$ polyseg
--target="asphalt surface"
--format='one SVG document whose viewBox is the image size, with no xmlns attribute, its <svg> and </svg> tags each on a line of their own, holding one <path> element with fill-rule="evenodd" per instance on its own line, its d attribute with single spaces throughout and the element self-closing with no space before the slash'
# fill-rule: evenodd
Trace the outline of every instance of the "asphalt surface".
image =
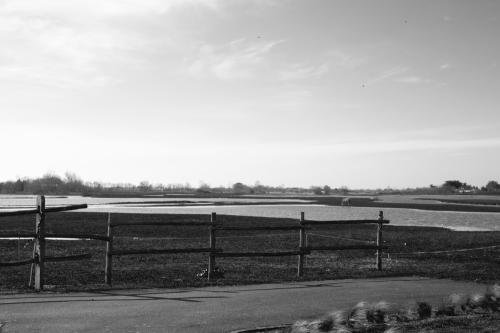
<svg viewBox="0 0 500 333">
<path fill-rule="evenodd" d="M 487 286 L 468 282 L 419 278 L 382 278 L 378 279 L 359 279 L 242 286 L 181 289 L 116 290 L 99 292 L 71 293 L 52 293 L 0 295 L 0 321 L 5 325 L 0 329 L 1 333 L 16 332 L 165 332 L 227 332 L 238 329 L 291 323 L 299 319 L 313 318 L 333 310 L 345 309 L 361 301 L 375 302 L 382 300 L 392 303 L 403 304 L 413 301 L 426 300 L 436 305 L 451 293 L 468 293 L 484 291 Z"/>
</svg>

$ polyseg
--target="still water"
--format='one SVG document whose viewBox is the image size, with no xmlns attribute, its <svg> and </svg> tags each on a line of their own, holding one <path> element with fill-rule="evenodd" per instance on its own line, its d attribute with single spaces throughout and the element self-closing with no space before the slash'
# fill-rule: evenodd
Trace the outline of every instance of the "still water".
<svg viewBox="0 0 500 333">
<path fill-rule="evenodd" d="M 266 217 L 274 217 L 299 218 L 301 211 L 305 212 L 306 219 L 315 220 L 370 219 L 377 219 L 380 210 L 384 210 L 384 217 L 396 225 L 431 226 L 444 227 L 456 230 L 467 231 L 484 231 L 493 230 L 500 231 L 500 213 L 453 212 L 445 211 L 430 211 L 413 209 L 361 207 L 347 207 L 316 205 L 310 204 L 305 200 L 241 198 L 185 198 L 181 197 L 163 198 L 99 198 L 72 196 L 66 197 L 52 197 L 48 196 L 46 201 L 48 205 L 87 203 L 89 208 L 79 211 L 86 212 L 144 213 L 165 214 L 208 214 L 215 212 L 220 215 L 240 215 Z M 12 209 L 33 208 L 34 196 L 0 196 L 0 209 Z M 176 206 L 178 201 L 188 201 L 193 202 L 185 206 Z M 254 205 L 242 205 L 242 203 L 251 203 Z M 209 203 L 218 203 L 215 206 Z M 277 204 L 268 204 L 272 202 Z"/>
</svg>

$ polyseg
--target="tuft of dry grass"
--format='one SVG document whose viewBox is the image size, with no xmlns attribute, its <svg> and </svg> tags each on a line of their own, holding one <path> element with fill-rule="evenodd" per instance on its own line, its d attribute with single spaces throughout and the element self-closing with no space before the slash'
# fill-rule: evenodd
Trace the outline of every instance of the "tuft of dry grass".
<svg viewBox="0 0 500 333">
<path fill-rule="evenodd" d="M 380 333 L 385 331 L 387 327 L 386 323 L 389 306 L 387 303 L 383 302 L 372 304 L 364 302 L 360 302 L 348 311 L 335 311 L 328 314 L 319 319 L 308 321 L 297 321 L 292 327 L 291 333 L 322 333 L 320 332 L 350 333 L 363 332 Z"/>
<path fill-rule="evenodd" d="M 385 302 L 374 303 L 360 302 L 347 311 L 334 311 L 320 318 L 309 321 L 304 320 L 298 321 L 291 327 L 290 333 L 388 333 L 411 332 L 427 332 L 426 327 L 441 326 L 460 327 L 461 330 L 468 322 L 481 322 L 483 326 L 487 327 L 485 332 L 491 332 L 491 324 L 485 323 L 484 316 L 493 314 L 497 316 L 500 314 L 500 285 L 494 285 L 481 294 L 468 295 L 460 294 L 452 294 L 441 304 L 434 309 L 428 302 L 415 302 L 409 306 L 397 308 Z M 456 318 L 455 322 L 449 318 Z M 479 330 L 473 332 L 484 332 Z"/>
</svg>

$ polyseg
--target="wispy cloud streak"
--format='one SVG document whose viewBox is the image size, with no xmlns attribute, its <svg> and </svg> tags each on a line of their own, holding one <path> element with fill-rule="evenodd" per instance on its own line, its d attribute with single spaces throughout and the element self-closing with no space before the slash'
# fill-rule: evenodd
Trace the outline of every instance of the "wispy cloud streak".
<svg viewBox="0 0 500 333">
<path fill-rule="evenodd" d="M 411 84 L 419 84 L 426 83 L 430 82 L 430 80 L 417 76 L 401 76 L 403 77 L 395 78 L 394 80 L 395 82 Z"/>
<path fill-rule="evenodd" d="M 209 44 L 204 44 L 200 46 L 194 59 L 187 60 L 186 70 L 188 74 L 197 77 L 214 76 L 220 79 L 226 80 L 243 79 L 249 79 L 255 77 L 267 62 L 267 58 L 273 49 L 279 44 L 283 42 L 282 40 L 259 42 L 252 42 L 245 39 L 239 39 L 220 46 Z"/>
<path fill-rule="evenodd" d="M 387 70 L 372 78 L 366 81 L 366 84 L 371 85 L 376 84 L 374 83 L 379 83 L 388 79 L 405 73 L 408 72 L 409 68 L 407 67 L 398 66 Z"/>
</svg>

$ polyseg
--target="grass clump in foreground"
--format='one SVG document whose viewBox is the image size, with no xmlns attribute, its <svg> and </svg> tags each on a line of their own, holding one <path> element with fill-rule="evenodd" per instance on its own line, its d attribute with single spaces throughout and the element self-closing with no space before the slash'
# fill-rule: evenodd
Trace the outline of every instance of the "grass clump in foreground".
<svg viewBox="0 0 500 333">
<path fill-rule="evenodd" d="M 425 332 L 498 332 L 500 328 L 500 286 L 496 285 L 487 290 L 484 294 L 478 294 L 470 296 L 464 295 L 451 295 L 447 300 L 435 308 L 425 302 L 417 302 L 405 308 L 398 308 L 383 302 L 372 304 L 361 302 L 348 311 L 335 311 L 320 318 L 308 321 L 298 321 L 290 327 L 276 332 L 287 333 L 372 333 Z"/>
<path fill-rule="evenodd" d="M 303 280 L 314 280 L 400 276 L 414 275 L 495 283 L 500 275 L 500 264 L 497 247 L 464 252 L 414 254 L 417 252 L 428 252 L 497 245 L 500 239 L 500 232 L 461 232 L 440 228 L 396 226 L 384 226 L 383 238 L 389 249 L 383 256 L 383 271 L 375 270 L 375 250 L 362 250 L 327 252 L 314 252 L 306 257 Z M 212 284 L 227 285 L 291 281 L 296 281 L 297 261 L 296 256 L 285 257 L 217 258 L 217 266 L 225 271 L 224 277 L 210 283 L 195 276 L 208 266 L 208 254 L 177 254 L 173 255 L 134 255 L 113 257 L 113 288 L 144 287 L 198 287 Z M 45 283 L 70 290 L 100 289 L 109 288 L 104 283 L 105 242 L 87 240 L 77 241 L 59 241 L 47 240 L 47 256 L 59 256 L 90 253 L 93 258 L 82 261 L 47 263 Z M 152 249 L 208 247 L 208 227 L 180 227 L 128 226 L 115 229 L 114 249 Z M 298 231 L 217 231 L 217 247 L 229 252 L 291 251 L 297 249 L 299 242 Z M 308 231 L 308 244 L 316 246 L 374 243 L 376 231 L 376 225 L 338 225 L 318 227 Z M 105 235 L 106 229 L 107 213 L 49 213 L 46 219 L 47 233 L 89 233 Z M 180 221 L 186 222 L 209 221 L 209 215 L 139 214 L 112 214 L 112 221 L 145 221 L 157 222 Z M 0 267 L 0 290 L 27 289 L 30 267 L 26 265 L 17 267 Z M 1 240 L 0 245 L 1 261 L 5 262 L 29 259 L 32 255 L 33 245 L 32 240 Z M 222 216 L 217 217 L 222 224 L 242 227 L 257 226 L 298 225 L 298 220 L 256 217 Z M 34 218 L 30 216 L 0 218 L 0 233 L 16 231 L 30 232 L 34 231 Z"/>
</svg>

